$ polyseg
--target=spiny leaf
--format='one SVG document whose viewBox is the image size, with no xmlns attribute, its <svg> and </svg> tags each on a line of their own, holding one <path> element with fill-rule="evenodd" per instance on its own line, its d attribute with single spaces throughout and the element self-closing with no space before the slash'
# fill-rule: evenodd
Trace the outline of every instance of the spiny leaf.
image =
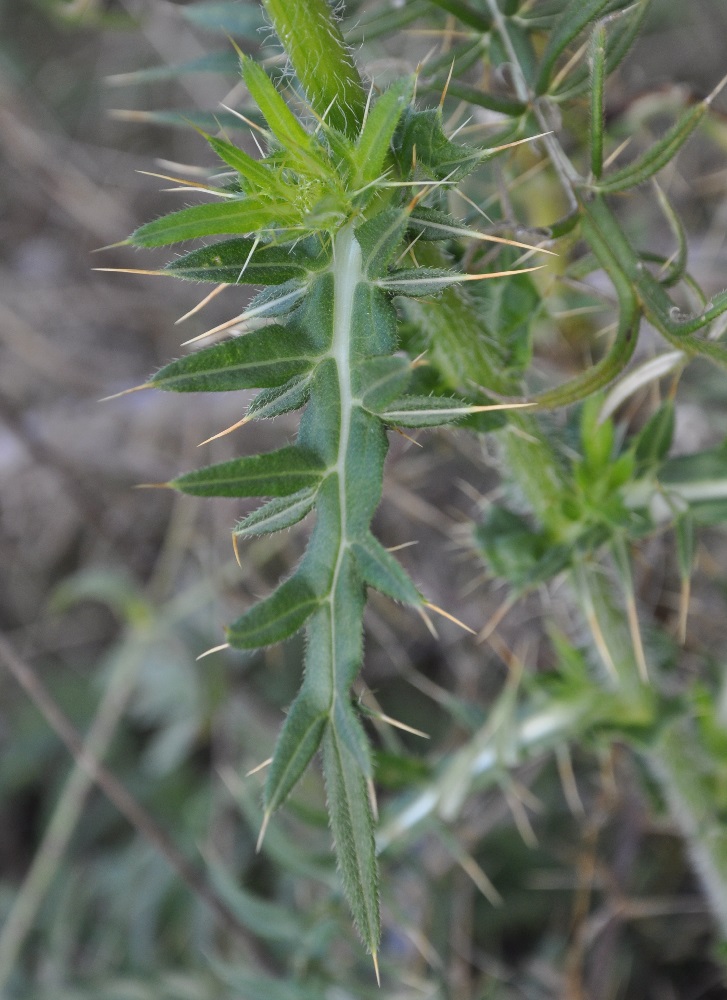
<svg viewBox="0 0 727 1000">
<path fill-rule="evenodd" d="M 452 230 L 461 230 L 465 228 L 461 222 L 448 213 L 441 210 L 425 206 L 417 205 L 408 217 L 407 230 L 416 235 L 421 235 L 424 240 L 429 241 L 447 240 L 452 238 Z"/>
<path fill-rule="evenodd" d="M 315 504 L 317 492 L 315 488 L 307 488 L 285 497 L 272 499 L 240 521 L 235 528 L 234 534 L 238 535 L 255 536 L 273 532 L 287 528 L 298 522 L 312 510 Z"/>
<path fill-rule="evenodd" d="M 605 75 L 610 75 L 618 66 L 630 50 L 650 8 L 652 0 L 641 0 L 625 9 L 630 12 L 621 16 L 615 26 L 609 30 L 606 42 Z M 564 79 L 552 95 L 560 101 L 569 100 L 581 95 L 589 86 L 589 76 L 587 67 L 581 62 Z"/>
<path fill-rule="evenodd" d="M 394 356 L 382 356 L 366 359 L 355 366 L 352 372 L 353 391 L 360 397 L 364 407 L 374 412 L 381 410 L 405 391 L 412 374 L 412 368 L 407 358 Z"/>
<path fill-rule="evenodd" d="M 265 191 L 282 187 L 270 165 L 264 161 L 256 160 L 240 148 L 228 142 L 203 133 L 205 138 L 211 147 L 224 162 L 238 172 L 243 178 Z"/>
<path fill-rule="evenodd" d="M 429 109 L 424 111 L 407 111 L 402 120 L 401 136 L 397 144 L 396 154 L 402 170 L 405 174 L 409 172 L 414 158 L 430 170 L 436 179 L 458 180 L 472 171 L 483 159 L 484 153 L 480 150 L 465 145 L 451 142 L 444 133 L 440 109 Z"/>
<path fill-rule="evenodd" d="M 264 805 L 267 814 L 272 813 L 283 803 L 297 783 L 319 746 L 328 720 L 329 706 L 312 699 L 305 685 L 292 705 L 277 740 L 264 792 Z"/>
<path fill-rule="evenodd" d="M 413 81 L 407 78 L 398 81 L 386 90 L 376 101 L 369 113 L 356 145 L 356 158 L 359 168 L 355 183 L 357 187 L 366 185 L 380 176 L 386 159 L 389 154 L 391 141 L 403 113 L 413 96 Z"/>
<path fill-rule="evenodd" d="M 399 563 L 370 533 L 364 542 L 355 542 L 352 548 L 360 573 L 365 583 L 382 593 L 400 602 L 417 606 L 422 604 L 422 598 L 408 575 Z"/>
<path fill-rule="evenodd" d="M 378 880 L 373 830 L 373 821 L 364 777 L 354 757 L 335 729 L 329 725 L 323 739 L 323 767 L 327 790 L 331 827 L 335 841 L 337 857 L 348 902 L 361 937 L 367 947 L 373 952 L 377 951 L 380 938 L 380 923 L 378 893 Z"/>
<path fill-rule="evenodd" d="M 510 116 L 522 116 L 527 110 L 527 105 L 520 101 L 500 94 L 496 94 L 473 85 L 465 83 L 459 80 L 452 80 L 449 85 L 448 90 L 449 95 L 498 113 Z M 424 89 L 429 92 L 439 88 L 429 84 Z"/>
<path fill-rule="evenodd" d="M 309 371 L 320 356 L 314 347 L 301 331 L 288 327 L 273 326 L 198 351 L 167 365 L 152 377 L 150 384 L 159 389 L 179 392 L 226 391 L 273 386 Z"/>
<path fill-rule="evenodd" d="M 386 274 L 392 258 L 400 246 L 407 221 L 407 214 L 402 209 L 390 209 L 377 214 L 356 229 L 356 238 L 361 247 L 365 272 L 369 278 L 377 278 Z"/>
<path fill-rule="evenodd" d="M 610 4 L 611 0 L 570 0 L 560 15 L 550 35 L 544 52 L 541 58 L 540 69 L 535 89 L 538 94 L 542 94 L 546 91 L 551 80 L 556 61 L 573 39 Z"/>
<path fill-rule="evenodd" d="M 421 427 L 436 426 L 461 419 L 472 412 L 472 406 L 464 401 L 455 397 L 437 396 L 405 396 L 395 400 L 379 414 L 388 423 L 409 427 Z"/>
<path fill-rule="evenodd" d="M 325 172 L 325 168 L 316 152 L 312 137 L 303 127 L 287 105 L 264 70 L 249 57 L 241 55 L 241 68 L 243 78 L 255 102 L 262 113 L 272 133 L 287 153 L 299 161 L 306 168 L 313 169 L 314 173 Z"/>
<path fill-rule="evenodd" d="M 373 779 L 373 769 L 370 744 L 362 725 L 352 706 L 349 696 L 345 693 L 336 698 L 333 704 L 333 713 L 331 719 L 331 725 L 355 761 L 362 775 L 369 781 Z"/>
<path fill-rule="evenodd" d="M 378 286 L 393 294 L 415 297 L 436 295 L 450 285 L 456 283 L 462 277 L 450 269 L 421 267 L 417 268 L 401 269 L 391 272 L 387 278 L 379 280 Z"/>
<path fill-rule="evenodd" d="M 311 378 L 306 375 L 294 377 L 284 384 L 266 389 L 258 394 L 248 408 L 248 416 L 255 419 L 269 419 L 300 408 L 308 401 L 311 385 Z"/>
<path fill-rule="evenodd" d="M 255 649 L 279 642 L 292 636 L 298 631 L 320 603 L 320 597 L 312 588 L 307 578 L 300 571 L 279 586 L 270 596 L 255 605 L 227 628 L 228 641 L 235 649 Z"/>
<path fill-rule="evenodd" d="M 264 200 L 247 197 L 240 199 L 230 199 L 210 204 L 198 205 L 169 214 L 138 228 L 130 237 L 130 242 L 137 246 L 152 247 L 162 246 L 212 235 L 227 234 L 243 234 L 270 230 L 275 227 L 296 224 L 299 215 L 287 204 L 279 204 Z"/>
<path fill-rule="evenodd" d="M 660 140 L 653 144 L 645 154 L 629 165 L 609 175 L 597 184 L 597 190 L 605 194 L 623 191 L 640 184 L 652 177 L 670 161 L 695 130 L 706 114 L 709 105 L 703 101 L 684 112 L 675 123 Z"/>
<path fill-rule="evenodd" d="M 314 268 L 325 264 L 325 258 L 316 261 L 304 252 L 297 253 L 289 248 L 266 244 L 247 238 L 239 238 L 219 242 L 193 251 L 167 265 L 164 270 L 180 278 L 197 281 L 207 281 L 215 283 L 277 285 L 290 281 L 302 281 L 307 278 Z"/>
<path fill-rule="evenodd" d="M 353 138 L 358 131 L 363 118 L 365 98 L 359 74 L 326 0 L 263 0 L 265 8 L 313 108 L 320 116 L 324 115 L 332 127 Z"/>
<path fill-rule="evenodd" d="M 289 446 L 270 452 L 221 463 L 188 473 L 173 480 L 170 485 L 184 493 L 199 496 L 240 497 L 265 496 L 286 496 L 308 487 L 316 486 L 321 480 L 325 470 L 317 456 L 296 446 Z"/>
</svg>

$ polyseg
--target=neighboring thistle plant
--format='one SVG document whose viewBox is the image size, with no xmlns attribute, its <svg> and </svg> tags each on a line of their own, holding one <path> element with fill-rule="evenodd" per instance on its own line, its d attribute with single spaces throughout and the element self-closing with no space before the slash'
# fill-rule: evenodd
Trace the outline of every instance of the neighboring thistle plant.
<svg viewBox="0 0 727 1000">
<path fill-rule="evenodd" d="M 146 386 L 180 392 L 260 389 L 243 422 L 305 408 L 296 445 L 226 462 L 180 476 L 167 485 L 196 496 L 272 497 L 235 527 L 234 539 L 282 530 L 315 510 L 317 520 L 306 552 L 292 576 L 228 628 L 229 645 L 251 650 L 287 639 L 307 623 L 305 677 L 278 739 L 265 788 L 262 836 L 270 816 L 285 800 L 321 744 L 331 823 L 345 891 L 362 938 L 376 959 L 380 928 L 372 811 L 369 796 L 373 772 L 369 744 L 349 695 L 362 661 L 362 617 L 368 586 L 423 612 L 428 603 L 393 556 L 375 539 L 369 527 L 380 498 L 388 428 L 434 426 L 509 404 L 470 401 L 445 395 L 416 395 L 417 366 L 399 354 L 394 296 L 431 296 L 456 283 L 509 273 L 465 274 L 444 268 L 400 267 L 410 242 L 476 235 L 442 210 L 421 203 L 474 168 L 488 151 L 452 144 L 442 131 L 441 110 L 416 111 L 412 106 L 414 80 L 400 80 L 377 98 L 366 94 L 325 0 L 266 0 L 266 7 L 310 102 L 310 130 L 293 113 L 261 67 L 241 54 L 242 77 L 265 120 L 266 155 L 258 161 L 224 139 L 205 136 L 230 171 L 219 186 L 201 186 L 220 200 L 175 212 L 139 228 L 127 242 L 144 248 L 170 245 L 189 239 L 225 234 L 235 237 L 188 253 L 158 272 L 189 280 L 268 285 L 237 322 L 275 317 L 277 322 L 162 367 Z"/>
</svg>

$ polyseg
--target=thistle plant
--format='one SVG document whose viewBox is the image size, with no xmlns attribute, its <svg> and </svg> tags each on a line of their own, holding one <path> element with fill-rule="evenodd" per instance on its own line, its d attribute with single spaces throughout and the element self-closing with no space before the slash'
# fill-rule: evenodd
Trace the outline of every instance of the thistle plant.
<svg viewBox="0 0 727 1000">
<path fill-rule="evenodd" d="M 177 211 L 140 227 L 127 242 L 137 247 L 160 247 L 213 236 L 229 237 L 180 255 L 158 273 L 191 281 L 264 286 L 242 314 L 213 332 L 242 326 L 244 334 L 173 361 L 141 387 L 180 392 L 259 390 L 243 418 L 222 434 L 259 419 L 302 410 L 296 445 L 187 472 L 166 485 L 191 495 L 270 498 L 234 527 L 234 545 L 316 516 L 307 550 L 290 577 L 228 627 L 229 646 L 255 650 L 307 630 L 303 682 L 279 735 L 265 786 L 261 842 L 268 823 L 321 747 L 331 827 L 346 896 L 362 938 L 376 960 L 380 934 L 371 748 L 350 694 L 363 657 L 362 616 L 369 587 L 426 615 L 434 607 L 372 533 L 391 429 L 463 423 L 475 431 L 496 431 L 504 477 L 515 486 L 515 503 L 491 506 L 474 530 L 474 545 L 493 573 L 511 585 L 514 598 L 563 575 L 591 633 L 596 668 L 561 638 L 554 641 L 559 659 L 595 676 L 579 679 L 571 713 L 556 705 L 533 739 L 525 724 L 512 726 L 506 761 L 518 762 L 524 747 L 559 747 L 589 726 L 654 738 L 646 755 L 708 879 L 727 891 L 727 851 L 716 808 L 684 806 L 691 791 L 676 749 L 699 755 L 699 740 L 687 726 L 658 728 L 669 711 L 640 631 L 630 547 L 669 524 L 675 531 L 687 605 L 694 527 L 727 482 L 724 454 L 669 461 L 674 409 L 668 400 L 630 440 L 620 443 L 611 418 L 623 401 L 667 374 L 678 375 L 693 356 L 727 367 L 727 352 L 713 325 L 727 310 L 727 291 L 708 300 L 687 271 L 686 236 L 666 196 L 654 188 L 674 237 L 675 251 L 668 256 L 637 247 L 620 217 L 613 197 L 643 185 L 669 164 L 704 119 L 719 90 L 689 106 L 653 146 L 620 169 L 608 162 L 603 111 L 605 81 L 627 55 L 650 7 L 649 0 L 580 0 L 554 5 L 437 0 L 430 7 L 460 21 L 464 39 L 409 78 L 399 79 L 383 91 L 365 86 L 326 0 L 263 0 L 299 84 L 284 95 L 261 66 L 239 52 L 241 75 L 254 105 L 238 116 L 262 146 L 256 159 L 222 136 L 202 133 L 224 166 L 201 190 L 216 200 Z M 564 280 L 579 288 L 598 270 L 608 278 L 616 300 L 610 345 L 595 363 L 562 384 L 531 392 L 532 327 L 543 297 L 523 266 L 533 250 L 560 253 Z M 504 213 L 484 232 L 451 213 L 452 200 L 480 209 L 457 185 L 492 155 L 535 137 L 563 213 L 521 243 Z M 378 836 L 380 850 L 434 814 L 451 819 L 484 772 L 505 764 L 476 735 L 419 797 L 393 806 Z M 485 146 L 448 137 L 443 111 L 452 97 L 499 116 L 500 132 Z M 539 418 L 539 412 L 579 404 L 580 452 L 576 457 Z M 562 110 L 588 119 L 587 140 L 570 153 L 553 125 Z M 629 371 L 644 320 L 669 344 L 652 362 Z M 466 73 L 479 64 L 484 80 L 506 63 L 509 92 L 472 84 Z M 505 266 L 488 271 L 486 244 L 499 243 Z M 683 312 L 671 294 L 681 284 L 695 309 Z M 416 104 L 415 90 L 438 101 L 432 108 Z M 485 281 L 503 277 L 499 301 Z M 603 566 L 611 570 L 616 585 L 604 584 Z"/>
<path fill-rule="evenodd" d="M 258 160 L 223 138 L 204 135 L 225 166 L 224 174 L 202 188 L 218 200 L 177 211 L 140 227 L 127 242 L 138 247 L 158 247 L 221 234 L 233 237 L 181 255 L 160 273 L 192 281 L 266 286 L 236 323 L 263 327 L 169 363 L 142 386 L 177 392 L 260 390 L 240 424 L 303 409 L 296 445 L 191 471 L 166 485 L 195 496 L 271 497 L 234 527 L 234 541 L 282 530 L 315 512 L 315 523 L 305 555 L 289 578 L 227 628 L 228 645 L 238 649 L 255 649 L 285 640 L 306 626 L 304 680 L 279 736 L 265 787 L 261 842 L 271 814 L 283 804 L 320 746 L 333 836 L 344 888 L 361 936 L 376 960 L 380 926 L 371 796 L 373 772 L 369 743 L 350 695 L 362 661 L 362 617 L 368 587 L 421 612 L 442 611 L 423 596 L 395 558 L 372 534 L 370 524 L 380 499 L 388 432 L 393 428 L 435 427 L 481 413 L 527 405 L 417 392 L 417 362 L 401 351 L 394 298 L 430 297 L 460 283 L 502 277 L 532 268 L 466 273 L 450 266 L 418 266 L 409 248 L 469 236 L 531 250 L 526 243 L 476 233 L 436 204 L 441 189 L 455 184 L 493 152 L 450 142 L 443 132 L 441 108 L 418 111 L 413 102 L 415 79 L 401 79 L 377 96 L 373 84 L 367 94 L 325 0 L 280 3 L 266 0 L 266 9 L 304 87 L 306 104 L 297 116 L 260 66 L 240 52 L 241 76 L 265 124 L 252 126 L 266 148 Z"/>
</svg>

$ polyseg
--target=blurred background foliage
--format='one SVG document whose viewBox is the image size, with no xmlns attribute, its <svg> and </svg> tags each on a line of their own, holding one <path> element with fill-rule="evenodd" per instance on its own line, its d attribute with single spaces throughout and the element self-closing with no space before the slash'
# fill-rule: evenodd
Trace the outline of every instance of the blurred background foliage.
<svg viewBox="0 0 727 1000">
<path fill-rule="evenodd" d="M 239 505 L 131 489 L 199 464 L 196 443 L 239 416 L 239 401 L 140 394 L 99 406 L 97 399 L 138 382 L 178 352 L 180 342 L 242 310 L 244 291 L 228 291 L 180 328 L 174 322 L 196 304 L 199 292 L 143 278 L 90 274 L 93 249 L 115 242 L 171 205 L 156 180 L 133 173 L 211 161 L 194 131 L 169 127 L 240 99 L 226 33 L 278 65 L 256 5 L 146 3 L 129 0 L 4 0 L 0 5 L 0 497 L 0 660 L 0 996 L 11 998 L 130 1000 L 298 1000 L 381 995 L 350 927 L 332 863 L 320 779 L 310 773 L 256 855 L 260 776 L 244 776 L 269 756 L 284 710 L 298 685 L 300 641 L 254 654 L 195 657 L 220 641 L 221 626 L 283 574 L 302 549 L 298 532 L 251 544 L 237 568 L 228 539 Z M 428 740 L 387 727 L 372 713 L 382 820 L 384 992 L 400 998 L 726 998 L 724 944 L 679 833 L 652 779 L 625 744 L 638 737 L 639 719 L 586 683 L 588 670 L 558 585 L 525 595 L 511 608 L 501 579 L 517 580 L 517 567 L 471 532 L 488 499 L 504 496 L 496 468 L 476 438 L 463 430 L 422 435 L 423 449 L 395 442 L 376 530 L 387 546 L 417 540 L 401 557 L 430 598 L 477 627 L 503 616 L 478 642 L 444 622 L 436 640 L 404 610 L 374 596 L 368 609 L 363 703 L 428 733 Z M 714 797 L 727 809 L 725 538 L 718 525 L 699 534 L 685 648 L 663 638 L 678 626 L 680 579 L 673 538 L 658 534 L 641 550 L 635 579 L 642 623 L 672 678 L 702 684 L 691 703 L 713 757 Z M 727 12 L 721 0 L 656 0 L 635 48 L 608 87 L 607 122 L 613 139 L 634 134 L 644 147 L 690 94 L 704 96 L 724 73 Z M 725 286 L 727 208 L 726 119 L 718 110 L 668 170 L 667 189 L 689 235 L 690 271 L 711 294 Z M 440 8 L 416 2 L 347 4 L 347 19 L 363 65 L 384 77 L 411 70 L 432 46 L 456 45 L 458 24 Z M 513 325 L 528 323 L 541 372 L 561 381 L 577 368 L 600 321 L 578 297 L 557 290 L 534 309 L 529 282 L 510 303 Z M 727 433 L 725 374 L 699 361 L 684 374 L 676 404 L 675 453 L 717 446 Z M 147 827 L 133 822 L 77 767 L 36 705 L 5 670 L 18 657 L 141 809 Z M 543 174 L 518 182 L 538 158 L 528 151 L 484 174 L 472 196 L 537 227 L 557 218 L 559 191 Z M 622 219 L 643 245 L 671 247 L 669 230 L 652 197 L 631 197 Z M 295 425 L 256 425 L 255 451 L 278 444 Z M 556 414 L 552 425 L 577 447 L 577 419 Z M 223 461 L 246 443 L 216 441 L 210 459 Z M 175 869 L 170 845 L 195 866 L 185 882 Z M 587 108 L 576 105 L 571 128 L 583 130 Z M 128 257 L 111 250 L 102 263 L 128 265 Z M 194 886 L 195 871 L 211 890 L 206 899 Z"/>
</svg>

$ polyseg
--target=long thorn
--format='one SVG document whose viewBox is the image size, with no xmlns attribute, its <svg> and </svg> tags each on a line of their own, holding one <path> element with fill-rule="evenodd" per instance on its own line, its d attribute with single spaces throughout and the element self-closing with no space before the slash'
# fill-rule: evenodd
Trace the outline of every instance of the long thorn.
<svg viewBox="0 0 727 1000">
<path fill-rule="evenodd" d="M 378 987 L 380 988 L 381 985 L 380 974 L 377 951 L 376 953 L 375 949 L 372 953 L 372 959 L 374 966 L 375 973 Z"/>
<path fill-rule="evenodd" d="M 428 630 L 434 639 L 438 640 L 439 636 L 435 626 L 430 617 L 426 612 L 422 606 L 416 606 L 416 611 L 422 618 Z"/>
<path fill-rule="evenodd" d="M 407 434 L 399 427 L 392 428 L 401 436 L 414 445 L 423 449 L 423 445 L 413 437 Z"/>
<path fill-rule="evenodd" d="M 129 268 L 109 267 L 98 267 L 91 270 L 101 272 L 123 273 L 152 276 L 172 276 L 170 272 L 158 269 L 154 270 L 148 269 Z"/>
<path fill-rule="evenodd" d="M 273 759 L 274 758 L 270 757 L 246 772 L 245 777 L 249 777 L 263 770 L 271 764 Z"/>
<path fill-rule="evenodd" d="M 391 553 L 419 544 L 418 540 L 414 540 L 402 543 L 395 546 L 387 547 L 387 551 Z"/>
<path fill-rule="evenodd" d="M 236 561 L 240 569 L 242 569 L 238 543 L 238 538 L 237 534 L 233 533 L 232 536 L 232 543 Z"/>
<path fill-rule="evenodd" d="M 361 126 L 361 132 L 365 128 L 370 108 L 372 98 L 374 91 L 374 83 L 372 79 L 370 88 L 368 94 L 366 102 L 362 121 Z"/>
<path fill-rule="evenodd" d="M 107 245 L 94 249 L 90 252 L 96 253 L 108 250 L 131 245 L 131 239 L 126 239 L 113 244 Z"/>
<path fill-rule="evenodd" d="M 260 830 L 257 840 L 255 850 L 256 853 L 260 853 L 264 839 L 271 816 L 271 812 L 267 809 L 263 816 L 262 824 Z"/>
<path fill-rule="evenodd" d="M 220 651 L 231 648 L 229 643 L 225 643 L 213 647 L 207 650 L 201 654 L 196 657 L 196 661 L 199 661 L 208 656 Z"/>
<path fill-rule="evenodd" d="M 186 188 L 199 188 L 206 191 L 210 191 L 209 185 L 199 182 L 195 182 L 188 179 L 178 178 L 170 175 L 142 170 L 135 171 L 141 175 L 153 177 L 159 179 L 165 180 L 182 185 Z"/>
<path fill-rule="evenodd" d="M 198 312 L 203 308 L 214 298 L 227 287 L 230 285 L 223 283 L 218 285 L 215 289 L 208 294 L 195 306 L 175 321 L 175 326 L 183 322 Z"/>
<path fill-rule="evenodd" d="M 460 620 L 448 612 L 428 601 L 425 601 L 425 606 L 445 618 L 456 624 L 469 633 L 474 635 L 478 635 L 476 631 L 465 624 Z"/>
<path fill-rule="evenodd" d="M 445 84 L 443 90 L 439 103 L 439 109 L 442 110 L 444 103 L 451 80 L 455 64 L 455 59 L 453 58 Z"/>
<path fill-rule="evenodd" d="M 431 739 L 430 735 L 424 732 L 397 720 L 381 712 L 374 712 L 373 714 L 382 721 L 386 722 L 393 727 L 425 739 Z"/>
<path fill-rule="evenodd" d="M 725 75 L 707 97 L 704 102 L 705 104 L 710 105 L 727 84 L 727 75 Z"/>
<path fill-rule="evenodd" d="M 221 104 L 221 107 L 240 119 L 251 128 L 255 130 L 265 137 L 266 139 L 269 138 L 269 133 L 264 129 L 241 113 L 232 108 L 228 107 L 227 105 Z"/>
<path fill-rule="evenodd" d="M 153 382 L 146 382 L 148 383 L 141 384 L 101 398 L 97 402 L 104 402 L 119 398 L 126 395 L 155 387 Z"/>
<path fill-rule="evenodd" d="M 198 448 L 229 434 L 241 426 L 249 422 L 252 418 L 249 414 L 232 425 L 203 441 L 199 443 Z"/>
</svg>

